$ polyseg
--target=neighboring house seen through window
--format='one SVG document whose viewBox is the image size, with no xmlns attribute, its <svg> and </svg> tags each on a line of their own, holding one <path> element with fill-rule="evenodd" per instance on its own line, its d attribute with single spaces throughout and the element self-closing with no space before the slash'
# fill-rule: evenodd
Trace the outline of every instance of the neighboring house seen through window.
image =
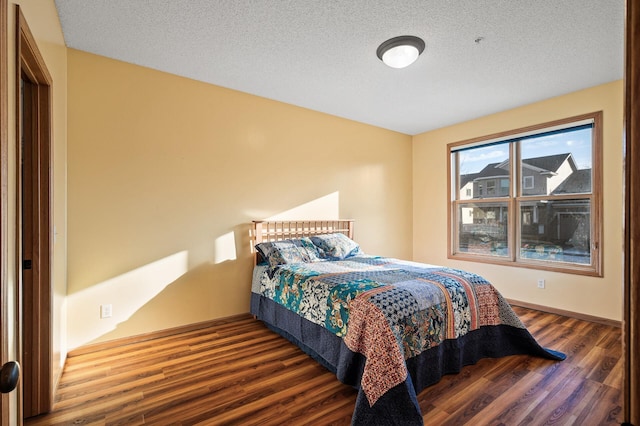
<svg viewBox="0 0 640 426">
<path fill-rule="evenodd" d="M 602 186 L 601 181 L 602 112 L 598 112 L 482 138 L 449 144 L 451 203 L 449 220 L 451 240 L 450 257 L 463 259 L 601 276 Z"/>
</svg>

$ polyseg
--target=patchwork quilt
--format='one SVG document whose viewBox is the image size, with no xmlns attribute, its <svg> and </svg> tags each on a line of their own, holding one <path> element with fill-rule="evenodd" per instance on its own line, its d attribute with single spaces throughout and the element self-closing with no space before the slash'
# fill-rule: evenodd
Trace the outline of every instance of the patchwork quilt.
<svg viewBox="0 0 640 426">
<path fill-rule="evenodd" d="M 531 336 L 509 305 L 491 284 L 478 275 L 460 270 L 361 254 L 343 260 L 285 264 L 265 267 L 255 272 L 251 307 L 252 313 L 305 350 L 338 375 L 341 380 L 358 388 L 359 396 L 353 418 L 353 424 L 368 424 L 375 419 L 377 425 L 387 416 L 383 424 L 423 424 L 416 396 L 421 389 L 435 382 L 444 374 L 459 371 L 461 367 L 482 358 L 524 353 L 562 360 L 563 354 L 541 348 Z"/>
</svg>

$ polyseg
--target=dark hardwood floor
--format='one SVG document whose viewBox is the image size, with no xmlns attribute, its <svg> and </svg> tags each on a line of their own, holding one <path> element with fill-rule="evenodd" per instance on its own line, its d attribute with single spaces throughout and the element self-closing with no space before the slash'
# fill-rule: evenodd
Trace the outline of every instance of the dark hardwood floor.
<svg viewBox="0 0 640 426">
<path fill-rule="evenodd" d="M 87 424 L 130 425 L 154 424 L 251 425 L 349 425 L 356 396 L 355 390 L 342 384 L 330 373 L 289 342 L 270 331 L 250 315 L 217 322 L 212 327 L 148 341 L 117 346 L 69 357 L 57 391 L 53 413 L 24 421 L 27 426 Z M 618 328 L 517 307 L 513 307 L 541 345 L 565 352 L 568 360 L 557 362 L 525 356 L 481 360 L 476 365 L 465 367 L 460 374 L 448 376 L 419 394 L 425 425 L 619 425 L 622 373 L 621 332 Z"/>
</svg>

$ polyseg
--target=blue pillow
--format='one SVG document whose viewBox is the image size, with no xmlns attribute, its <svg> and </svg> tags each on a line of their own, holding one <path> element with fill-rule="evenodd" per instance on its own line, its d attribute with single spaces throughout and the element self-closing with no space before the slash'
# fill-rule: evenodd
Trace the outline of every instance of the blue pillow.
<svg viewBox="0 0 640 426">
<path fill-rule="evenodd" d="M 279 241 L 259 243 L 255 247 L 260 254 L 269 264 L 272 267 L 282 264 L 315 262 L 322 260 L 318 249 L 309 238 L 304 237 L 299 239 L 292 239 Z"/>
<path fill-rule="evenodd" d="M 342 260 L 361 253 L 359 245 L 344 234 L 340 233 L 312 236 L 311 238 L 312 242 L 320 249 L 320 253 L 323 257 L 335 260 Z"/>
</svg>

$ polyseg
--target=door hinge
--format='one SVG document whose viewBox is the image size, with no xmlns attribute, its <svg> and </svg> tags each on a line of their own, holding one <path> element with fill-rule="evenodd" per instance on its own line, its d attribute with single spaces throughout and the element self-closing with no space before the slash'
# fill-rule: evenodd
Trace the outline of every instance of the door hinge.
<svg viewBox="0 0 640 426">
<path fill-rule="evenodd" d="M 23 269 L 26 270 L 31 270 L 32 268 L 32 260 L 28 259 L 30 260 L 23 260 Z"/>
</svg>

